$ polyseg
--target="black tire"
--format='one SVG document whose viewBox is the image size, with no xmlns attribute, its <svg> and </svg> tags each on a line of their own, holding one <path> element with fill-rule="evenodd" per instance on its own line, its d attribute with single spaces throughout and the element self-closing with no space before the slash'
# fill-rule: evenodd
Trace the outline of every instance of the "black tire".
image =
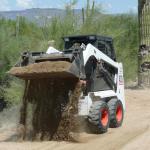
<svg viewBox="0 0 150 150">
<path fill-rule="evenodd" d="M 107 132 L 107 130 L 109 126 L 110 116 L 109 112 L 109 108 L 106 102 L 102 101 L 97 101 L 93 103 L 90 109 L 88 117 L 88 125 L 91 132 L 94 133 L 99 134 Z"/>
<path fill-rule="evenodd" d="M 121 126 L 123 122 L 124 116 L 124 111 L 123 106 L 121 101 L 117 99 L 111 99 L 108 103 L 109 110 L 110 114 L 110 127 L 112 128 L 116 128 Z"/>
</svg>

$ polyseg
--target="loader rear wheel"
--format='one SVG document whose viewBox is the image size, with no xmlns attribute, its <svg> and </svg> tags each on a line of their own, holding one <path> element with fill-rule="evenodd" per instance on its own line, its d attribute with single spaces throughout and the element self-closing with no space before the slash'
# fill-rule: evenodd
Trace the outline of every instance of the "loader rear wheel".
<svg viewBox="0 0 150 150">
<path fill-rule="evenodd" d="M 119 100 L 115 99 L 111 99 L 108 103 L 109 110 L 110 114 L 110 127 L 112 128 L 116 128 L 121 126 L 123 121 L 124 116 L 124 112 L 122 102 Z"/>
<path fill-rule="evenodd" d="M 110 118 L 109 109 L 107 103 L 103 101 L 96 101 L 98 102 L 94 102 L 91 107 L 90 110 L 88 117 L 88 121 L 89 129 L 93 132 L 91 133 L 96 133 L 98 134 L 107 132 L 107 130 L 109 126 L 109 122 Z"/>
</svg>

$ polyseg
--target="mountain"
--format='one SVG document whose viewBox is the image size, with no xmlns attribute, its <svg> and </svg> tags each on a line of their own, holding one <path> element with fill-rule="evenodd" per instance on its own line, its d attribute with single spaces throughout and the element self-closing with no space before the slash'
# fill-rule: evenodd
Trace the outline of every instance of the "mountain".
<svg viewBox="0 0 150 150">
<path fill-rule="evenodd" d="M 15 20 L 17 17 L 18 16 L 23 16 L 27 18 L 28 20 L 33 21 L 39 22 L 39 20 L 45 19 L 49 20 L 54 17 L 57 16 L 63 17 L 65 15 L 65 11 L 64 9 L 50 8 L 31 8 L 33 9 L 29 9 L 18 11 L 0 11 L 0 18 L 3 18 Z M 74 12 L 76 14 L 80 14 L 81 12 L 81 10 L 79 9 L 75 9 Z"/>
</svg>

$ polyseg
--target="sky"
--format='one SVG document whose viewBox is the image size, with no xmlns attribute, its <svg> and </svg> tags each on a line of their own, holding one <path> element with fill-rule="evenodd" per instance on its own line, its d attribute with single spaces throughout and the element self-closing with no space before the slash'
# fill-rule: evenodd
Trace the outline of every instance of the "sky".
<svg viewBox="0 0 150 150">
<path fill-rule="evenodd" d="M 70 0 L 0 0 L 0 11 L 18 10 L 22 10 L 32 8 L 65 8 L 65 4 L 68 2 L 70 2 Z M 109 13 L 113 14 L 120 13 L 125 13 L 130 11 L 135 12 L 137 12 L 137 6 L 138 0 L 95 0 L 97 3 L 98 4 L 102 5 L 102 7 L 105 13 Z M 77 0 L 78 2 L 75 7 L 76 8 L 82 8 L 86 6 L 86 1 L 88 0 Z M 92 4 L 92 2 L 94 0 L 90 0 Z"/>
</svg>

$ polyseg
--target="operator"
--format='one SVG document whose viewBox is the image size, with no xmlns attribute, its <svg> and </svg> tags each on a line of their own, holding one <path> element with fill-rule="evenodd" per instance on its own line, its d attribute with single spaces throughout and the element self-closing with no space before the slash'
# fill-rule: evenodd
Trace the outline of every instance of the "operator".
<svg viewBox="0 0 150 150">
<path fill-rule="evenodd" d="M 48 41 L 48 46 L 49 46 L 46 53 L 49 54 L 58 54 L 63 53 L 58 50 L 54 48 L 55 42 L 54 40 L 50 40 L 52 41 Z"/>
<path fill-rule="evenodd" d="M 79 49 L 81 45 L 81 44 L 76 42 L 76 44 L 75 42 L 71 48 L 74 49 Z"/>
</svg>

